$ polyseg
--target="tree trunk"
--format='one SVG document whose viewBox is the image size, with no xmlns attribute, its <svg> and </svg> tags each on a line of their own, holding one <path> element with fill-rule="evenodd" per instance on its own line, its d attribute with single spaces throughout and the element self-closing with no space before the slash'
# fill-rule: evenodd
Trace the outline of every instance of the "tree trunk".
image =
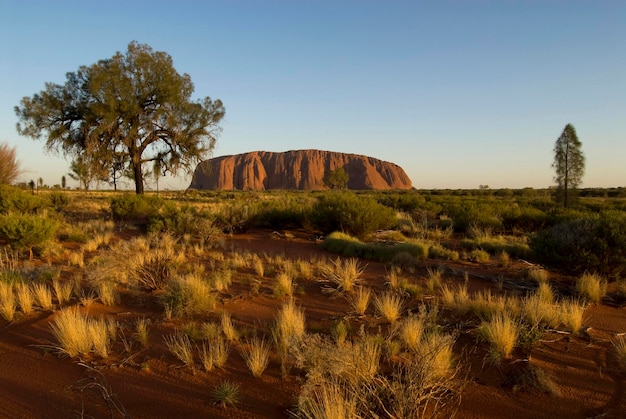
<svg viewBox="0 0 626 419">
<path fill-rule="evenodd" d="M 141 164 L 137 161 L 133 161 L 133 171 L 136 188 L 136 194 L 140 195 L 144 193 L 143 180 L 143 174 L 141 168 Z"/>
</svg>

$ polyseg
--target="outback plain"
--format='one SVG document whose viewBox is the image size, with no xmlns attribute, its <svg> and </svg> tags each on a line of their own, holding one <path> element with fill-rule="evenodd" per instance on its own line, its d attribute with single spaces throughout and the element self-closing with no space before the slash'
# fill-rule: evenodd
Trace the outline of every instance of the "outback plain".
<svg viewBox="0 0 626 419">
<path fill-rule="evenodd" d="M 138 196 L 123 193 L 52 190 L 32 191 L 2 186 L 0 201 L 0 417 L 87 417 L 344 418 L 363 417 L 554 418 L 623 417 L 625 409 L 626 347 L 626 283 L 623 278 L 626 198 L 621 190 L 582 190 L 574 207 L 563 209 L 553 203 L 548 190 L 378 191 L 165 192 Z"/>
</svg>

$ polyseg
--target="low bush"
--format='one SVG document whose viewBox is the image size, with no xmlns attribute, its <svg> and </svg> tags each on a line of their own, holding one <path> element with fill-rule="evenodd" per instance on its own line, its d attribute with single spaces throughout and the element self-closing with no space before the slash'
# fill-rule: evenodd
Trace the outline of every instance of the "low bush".
<svg viewBox="0 0 626 419">
<path fill-rule="evenodd" d="M 153 197 L 149 196 L 132 194 L 117 195 L 111 199 L 110 207 L 113 219 L 116 223 L 121 224 L 131 223 L 146 230 L 149 223 L 150 218 L 158 215 L 160 209 L 164 204 L 164 200 L 157 197 Z"/>
<path fill-rule="evenodd" d="M 14 213 L 10 214 L 0 215 L 0 239 L 6 240 L 11 247 L 18 251 L 28 251 L 31 259 L 33 256 L 33 249 L 36 247 L 42 248 L 47 243 L 51 241 L 55 234 L 59 224 L 53 219 L 41 215 L 21 214 Z"/>
<path fill-rule="evenodd" d="M 375 231 L 392 227 L 396 222 L 396 212 L 392 209 L 383 205 L 368 197 L 359 196 L 352 192 L 330 192 L 319 197 L 317 202 L 313 204 L 310 217 L 313 226 L 325 234 L 335 231 L 340 231 L 357 237 L 362 238 Z"/>
<path fill-rule="evenodd" d="M 530 245 L 537 260 L 545 265 L 575 274 L 580 274 L 586 271 L 595 272 L 615 279 L 626 270 L 626 214 L 615 211 L 608 211 L 595 216 L 586 215 L 580 218 L 562 222 L 535 235 L 531 240 Z"/>
<path fill-rule="evenodd" d="M 12 212 L 23 214 L 34 214 L 45 208 L 49 205 L 41 196 L 28 193 L 21 190 L 15 187 L 7 185 L 0 185 L 0 214 L 6 214 Z"/>
<path fill-rule="evenodd" d="M 425 259 L 428 255 L 428 245 L 418 241 L 412 241 L 401 243 L 386 244 L 384 243 L 365 243 L 356 238 L 344 233 L 337 232 L 333 232 L 325 238 L 322 244 L 322 248 L 327 251 L 349 257 L 357 257 L 365 259 L 383 262 L 389 262 L 395 258 L 398 254 L 406 253 L 417 259 Z"/>
</svg>

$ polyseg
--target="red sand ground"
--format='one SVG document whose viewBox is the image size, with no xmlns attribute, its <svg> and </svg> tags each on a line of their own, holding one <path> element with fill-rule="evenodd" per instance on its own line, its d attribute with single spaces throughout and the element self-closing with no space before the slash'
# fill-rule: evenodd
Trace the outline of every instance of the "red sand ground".
<svg viewBox="0 0 626 419">
<path fill-rule="evenodd" d="M 168 352 L 162 336 L 170 333 L 182 323 L 164 321 L 161 308 L 134 295 L 125 295 L 119 307 L 105 307 L 95 302 L 88 311 L 92 314 L 106 313 L 122 324 L 131 324 L 139 317 L 154 317 L 148 349 L 141 349 L 136 344 L 129 356 L 119 349 L 107 360 L 86 360 L 83 366 L 75 360 L 60 357 L 48 347 L 54 340 L 49 328 L 55 312 L 38 312 L 10 323 L 0 320 L 0 418 L 124 417 L 141 418 L 169 417 L 246 418 L 272 418 L 289 417 L 288 411 L 293 408 L 299 389 L 299 378 L 293 374 L 286 380 L 281 379 L 279 363 L 275 358 L 261 378 L 253 378 L 236 349 L 232 350 L 226 367 L 208 372 L 183 366 Z M 459 339 L 459 359 L 466 368 L 468 382 L 464 388 L 456 418 L 617 418 L 626 416 L 625 374 L 621 374 L 611 353 L 611 338 L 626 331 L 626 309 L 594 304 L 586 312 L 589 328 L 587 334 L 579 337 L 549 332 L 534 346 L 530 355 L 520 354 L 522 361 L 512 364 L 505 362 L 500 368 L 484 363 L 485 351 L 472 335 L 462 333 Z M 238 327 L 267 330 L 282 301 L 272 296 L 269 288 L 262 288 L 259 296 L 249 296 L 249 286 L 233 285 L 219 308 L 231 312 Z M 225 247 L 269 254 L 282 254 L 289 259 L 329 256 L 308 238 L 271 238 L 267 230 L 233 236 Z M 305 290 L 297 295 L 298 302 L 306 311 L 309 330 L 327 330 L 334 321 L 350 311 L 343 297 L 332 299 L 321 293 L 319 284 L 311 282 L 303 285 Z M 528 367 L 528 363 L 538 366 L 554 380 L 557 394 L 517 390 L 510 384 L 512 375 Z M 210 391 L 223 380 L 235 381 L 241 387 L 240 401 L 235 408 L 222 408 L 211 403 Z M 480 279 L 488 274 L 495 278 L 500 274 L 495 267 L 486 270 L 475 265 L 459 263 L 457 268 L 470 272 L 470 289 L 494 287 L 492 282 Z M 385 268 L 383 264 L 367 262 L 366 279 L 369 285 L 379 289 L 383 287 Z M 518 274 L 514 265 L 504 274 L 511 276 Z M 424 277 L 424 273 L 417 272 L 415 278 Z"/>
</svg>

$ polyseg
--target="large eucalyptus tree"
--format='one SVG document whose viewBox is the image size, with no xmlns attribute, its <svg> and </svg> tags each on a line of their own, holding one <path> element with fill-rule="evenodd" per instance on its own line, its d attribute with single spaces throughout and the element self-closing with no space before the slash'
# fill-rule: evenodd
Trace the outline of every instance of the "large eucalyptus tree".
<svg viewBox="0 0 626 419">
<path fill-rule="evenodd" d="M 111 169 L 122 162 L 135 183 L 137 195 L 144 192 L 144 165 L 158 161 L 163 172 L 176 175 L 180 170 L 191 171 L 196 163 L 208 157 L 221 130 L 219 124 L 225 113 L 222 101 L 206 97 L 200 100 L 191 100 L 194 89 L 190 76 L 176 72 L 171 56 L 164 52 L 156 52 L 148 45 L 131 42 L 125 54 L 118 52 L 111 58 L 100 61 L 90 66 L 82 66 L 75 72 L 67 73 L 65 85 L 46 83 L 44 90 L 30 97 L 24 97 L 15 111 L 19 119 L 17 129 L 20 134 L 37 140 L 46 135 L 46 150 L 58 152 L 73 159 L 81 157 L 84 162 L 95 167 Z"/>
</svg>

